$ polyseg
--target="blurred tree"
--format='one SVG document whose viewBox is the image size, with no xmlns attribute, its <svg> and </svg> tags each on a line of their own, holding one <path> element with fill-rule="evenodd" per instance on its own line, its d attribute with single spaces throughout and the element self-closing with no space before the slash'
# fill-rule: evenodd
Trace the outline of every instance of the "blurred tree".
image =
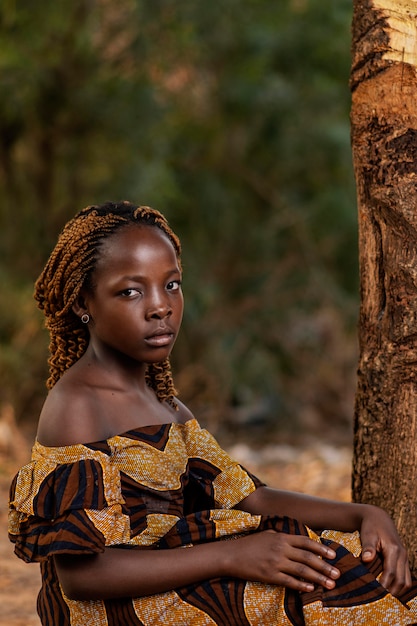
<svg viewBox="0 0 417 626">
<path fill-rule="evenodd" d="M 355 3 L 353 27 L 352 107 L 352 132 L 359 205 L 361 285 L 359 382 L 356 401 L 355 446 L 353 481 L 354 500 L 374 503 L 386 509 L 393 517 L 408 546 L 413 568 L 417 571 L 417 499 L 415 491 L 417 468 L 417 452 L 415 442 L 417 423 L 417 382 L 415 370 L 417 355 L 417 254 L 416 141 L 417 131 L 415 17 L 407 3 L 391 0 L 391 2 Z"/>
<path fill-rule="evenodd" d="M 161 208 L 183 239 L 187 305 L 183 331 L 174 354 L 179 386 L 188 402 L 212 420 L 233 404 L 230 419 L 269 419 L 284 424 L 291 415 L 291 424 L 312 425 L 340 423 L 349 424 L 354 381 L 357 263 L 355 203 L 349 137 L 349 31 L 352 5 L 349 0 L 288 0 L 272 6 L 268 0 L 229 0 L 218 3 L 166 0 L 63 0 L 59 3 L 29 0 L 23 4 L 8 1 L 1 6 L 0 86 L 1 186 L 0 261 L 16 291 L 36 277 L 64 221 L 85 204 L 124 197 Z M 36 381 L 40 362 L 31 364 Z M 240 409 L 253 404 L 249 413 Z"/>
</svg>

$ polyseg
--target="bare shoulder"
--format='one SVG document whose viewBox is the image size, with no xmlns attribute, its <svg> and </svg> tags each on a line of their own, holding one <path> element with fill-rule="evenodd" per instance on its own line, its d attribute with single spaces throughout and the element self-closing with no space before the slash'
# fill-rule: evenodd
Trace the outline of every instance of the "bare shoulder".
<svg viewBox="0 0 417 626">
<path fill-rule="evenodd" d="M 100 432 L 94 396 L 86 386 L 81 384 L 76 384 L 71 380 L 63 377 L 53 388 L 49 393 L 42 408 L 38 426 L 37 439 L 41 444 L 50 447 L 64 446 L 98 440 Z"/>
<path fill-rule="evenodd" d="M 194 419 L 194 416 L 190 409 L 183 403 L 176 398 L 175 401 L 177 405 L 178 409 L 178 422 L 183 423 L 190 420 Z"/>
</svg>

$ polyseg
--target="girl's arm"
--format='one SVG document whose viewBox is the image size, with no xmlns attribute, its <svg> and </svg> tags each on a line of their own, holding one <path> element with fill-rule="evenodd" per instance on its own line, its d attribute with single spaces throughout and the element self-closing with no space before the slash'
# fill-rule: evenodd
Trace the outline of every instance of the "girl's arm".
<svg viewBox="0 0 417 626">
<path fill-rule="evenodd" d="M 107 599 L 125 597 L 138 597 L 160 593 L 211 578 L 228 577 L 286 586 L 301 591 L 310 591 L 318 584 L 332 590 L 340 573 L 324 559 L 335 559 L 335 552 L 324 545 L 305 536 L 292 535 L 268 530 L 233 540 L 216 541 L 192 547 L 158 550 L 139 550 L 107 547 L 103 553 L 90 556 L 55 556 L 58 576 L 67 597 L 77 600 Z M 238 507 L 253 514 L 287 515 L 298 519 L 313 528 L 332 528 L 348 531 L 360 529 L 363 547 L 363 561 L 373 561 L 378 550 L 384 556 L 384 571 L 380 582 L 394 595 L 401 595 L 411 584 L 406 552 L 400 542 L 393 523 L 385 512 L 374 506 L 334 502 L 292 493 L 261 487 L 241 502 Z"/>
<path fill-rule="evenodd" d="M 60 555 L 54 557 L 58 576 L 66 596 L 75 600 L 107 599 L 125 597 L 137 597 L 160 593 L 203 580 L 221 577 L 229 577 L 287 586 L 302 591 L 311 591 L 315 584 L 333 588 L 339 571 L 324 560 L 336 558 L 333 550 L 304 536 L 294 536 L 269 530 L 233 540 L 216 541 L 192 547 L 158 550 L 141 550 L 117 548 L 106 548 L 103 553 L 87 556 Z"/>
<path fill-rule="evenodd" d="M 409 568 L 407 552 L 401 542 L 393 522 L 386 512 L 379 508 L 371 505 L 339 502 L 308 496 L 300 493 L 288 492 L 266 487 L 260 487 L 241 502 L 236 508 L 255 514 L 288 516 L 297 519 L 314 530 L 333 529 L 345 532 L 360 531 L 362 546 L 362 558 L 364 562 L 371 562 L 375 559 L 377 552 L 381 553 L 384 560 L 384 569 L 380 582 L 394 595 L 399 595 L 411 586 L 411 576 Z"/>
<path fill-rule="evenodd" d="M 328 500 L 299 493 L 265 487 L 259 487 L 235 507 L 254 514 L 287 516 L 298 520 L 313 529 L 332 529 L 347 532 L 352 532 L 360 529 L 365 505 L 346 503 Z"/>
</svg>

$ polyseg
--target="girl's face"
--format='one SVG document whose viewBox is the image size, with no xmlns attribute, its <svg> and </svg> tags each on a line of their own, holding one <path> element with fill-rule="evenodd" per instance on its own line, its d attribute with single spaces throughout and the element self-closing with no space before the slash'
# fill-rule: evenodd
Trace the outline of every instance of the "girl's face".
<svg viewBox="0 0 417 626">
<path fill-rule="evenodd" d="M 176 253 L 169 239 L 161 229 L 151 226 L 132 225 L 124 228 L 109 237 L 101 245 L 97 265 L 92 277 L 92 289 L 83 294 L 86 308 L 91 318 L 89 325 L 90 342 L 98 355 L 136 363 L 154 363 L 162 361 L 169 356 L 180 328 L 183 311 L 183 297 L 181 287 L 181 274 Z"/>
</svg>

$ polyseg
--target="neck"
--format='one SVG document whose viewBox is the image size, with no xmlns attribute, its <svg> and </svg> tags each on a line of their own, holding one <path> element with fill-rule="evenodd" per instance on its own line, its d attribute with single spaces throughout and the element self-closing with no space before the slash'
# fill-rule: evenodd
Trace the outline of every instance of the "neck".
<svg viewBox="0 0 417 626">
<path fill-rule="evenodd" d="M 139 391 L 148 389 L 145 376 L 147 368 L 147 364 L 142 362 L 138 362 L 131 359 L 120 353 L 110 352 L 102 348 L 98 349 L 91 341 L 85 353 L 78 362 L 92 383 L 96 383 L 109 389 L 130 390 L 135 389 Z"/>
</svg>

